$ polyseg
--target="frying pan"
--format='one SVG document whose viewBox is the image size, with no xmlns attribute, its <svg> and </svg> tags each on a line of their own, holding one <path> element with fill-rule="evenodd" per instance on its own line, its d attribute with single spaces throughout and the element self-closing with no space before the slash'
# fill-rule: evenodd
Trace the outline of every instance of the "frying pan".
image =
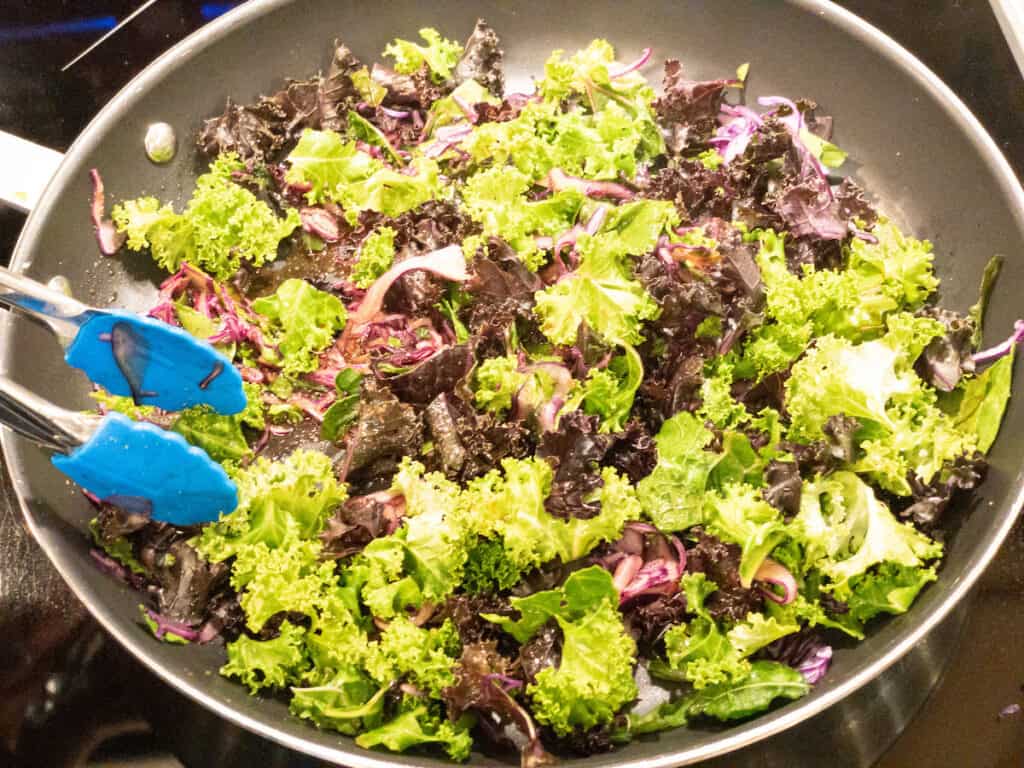
<svg viewBox="0 0 1024 768">
<path fill-rule="evenodd" d="M 465 38 L 478 15 L 487 19 L 503 38 L 509 90 L 524 90 L 552 48 L 581 48 L 594 37 L 609 37 L 625 59 L 652 45 L 656 59 L 677 55 L 694 78 L 719 77 L 746 61 L 752 62 L 747 98 L 770 94 L 813 97 L 835 120 L 837 143 L 852 155 L 848 169 L 903 229 L 934 240 L 943 304 L 962 311 L 974 301 L 984 263 L 995 252 L 1009 256 L 992 299 L 986 324 L 989 342 L 1009 328 L 1022 309 L 1018 293 L 1024 283 L 1024 193 L 998 149 L 961 102 L 917 60 L 877 30 L 830 3 L 821 1 L 683 0 L 540 2 L 383 0 L 371 6 L 346 0 L 254 0 L 199 31 L 163 55 L 113 99 L 75 142 L 29 218 L 13 257 L 13 267 L 41 279 L 64 274 L 82 300 L 143 310 L 154 300 L 156 273 L 146 257 L 101 258 L 96 250 L 88 220 L 88 168 L 98 167 L 114 200 L 150 193 L 179 203 L 187 197 L 201 166 L 186 145 L 203 117 L 221 112 L 226 95 L 243 102 L 276 88 L 284 76 L 303 76 L 326 66 L 332 38 L 341 37 L 363 60 L 373 60 L 393 36 L 412 37 L 420 26 L 433 25 L 450 38 Z M 362 751 L 342 735 L 317 730 L 289 717 L 283 703 L 249 698 L 241 687 L 215 674 L 224 652 L 216 645 L 181 647 L 157 643 L 136 621 L 139 595 L 93 568 L 84 531 L 91 512 L 79 493 L 58 475 L 42 452 L 4 431 L 0 441 L 20 506 L 32 533 L 79 598 L 114 637 L 165 682 L 227 720 L 299 752 L 356 768 L 392 765 L 445 765 L 443 759 Z M 990 453 L 991 471 L 971 510 L 953 525 L 941 574 L 908 614 L 878 624 L 863 643 L 838 650 L 830 674 L 806 698 L 729 729 L 697 726 L 638 741 L 613 753 L 588 757 L 585 765 L 645 768 L 688 764 L 749 745 L 817 715 L 880 676 L 925 637 L 964 598 L 1009 531 L 1024 498 L 1024 397 L 1011 400 L 1000 437 Z M 58 349 L 40 330 L 6 316 L 0 322 L 0 363 L 21 383 L 68 407 L 87 407 L 87 382 L 63 366 Z M 154 166 L 145 159 L 141 142 L 147 124 L 164 120 L 175 127 L 184 150 L 167 166 Z M 501 764 L 512 758 L 473 755 L 474 765 Z"/>
</svg>

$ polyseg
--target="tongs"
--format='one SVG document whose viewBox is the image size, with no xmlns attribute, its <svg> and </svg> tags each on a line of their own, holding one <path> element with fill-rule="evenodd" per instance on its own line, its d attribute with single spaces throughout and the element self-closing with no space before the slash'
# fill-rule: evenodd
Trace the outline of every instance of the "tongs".
<svg viewBox="0 0 1024 768">
<path fill-rule="evenodd" d="M 215 520 L 220 514 L 231 512 L 237 504 L 237 490 L 221 466 L 176 433 L 114 413 L 102 416 L 68 411 L 40 397 L 5 376 L 0 376 L 0 422 L 55 453 L 51 461 L 60 471 L 100 499 L 149 512 L 154 519 L 183 526 Z M 171 412 L 203 403 L 224 414 L 238 413 L 247 405 L 240 374 L 232 364 L 208 343 L 163 322 L 124 311 L 96 309 L 16 273 L 0 267 L 0 305 L 32 318 L 51 330 L 65 348 L 65 360 L 113 394 L 132 397 L 136 405 L 152 405 Z"/>
</svg>

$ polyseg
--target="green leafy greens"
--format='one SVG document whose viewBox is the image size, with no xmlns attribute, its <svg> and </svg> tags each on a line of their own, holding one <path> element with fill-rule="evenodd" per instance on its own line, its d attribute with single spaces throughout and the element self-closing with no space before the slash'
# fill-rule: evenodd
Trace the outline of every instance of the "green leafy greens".
<svg viewBox="0 0 1024 768">
<path fill-rule="evenodd" d="M 257 267 L 276 258 L 279 242 L 292 233 L 299 224 L 298 212 L 290 208 L 283 219 L 277 217 L 268 206 L 249 191 L 232 180 L 232 173 L 243 169 L 243 163 L 233 154 L 223 154 L 212 163 L 208 172 L 198 178 L 194 192 L 183 213 L 176 213 L 170 205 L 161 206 L 157 198 L 147 197 L 126 201 L 116 206 L 112 214 L 118 230 L 126 234 L 128 247 L 133 250 L 149 249 L 158 265 L 171 272 L 177 271 L 183 262 L 194 264 L 218 279 L 227 279 L 237 271 L 243 260 Z"/>
</svg>

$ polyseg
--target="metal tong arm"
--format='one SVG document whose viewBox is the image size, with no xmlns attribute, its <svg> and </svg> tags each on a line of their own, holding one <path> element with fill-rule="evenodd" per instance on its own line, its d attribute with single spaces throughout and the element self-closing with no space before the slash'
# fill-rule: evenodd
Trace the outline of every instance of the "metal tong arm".
<svg viewBox="0 0 1024 768">
<path fill-rule="evenodd" d="M 0 423 L 43 447 L 65 453 L 86 442 L 96 429 L 100 420 L 97 416 L 75 412 L 60 407 L 39 396 L 5 376 L 0 375 Z"/>
<path fill-rule="evenodd" d="M 1011 51 L 1023 75 L 1024 73 L 1024 9 L 1019 0 L 990 0 L 990 4 L 1002 30 Z"/>
<path fill-rule="evenodd" d="M 29 317 L 48 326 L 65 344 L 73 340 L 82 325 L 95 312 L 90 307 L 62 293 L 8 269 L 0 267 L 0 305 Z"/>
</svg>

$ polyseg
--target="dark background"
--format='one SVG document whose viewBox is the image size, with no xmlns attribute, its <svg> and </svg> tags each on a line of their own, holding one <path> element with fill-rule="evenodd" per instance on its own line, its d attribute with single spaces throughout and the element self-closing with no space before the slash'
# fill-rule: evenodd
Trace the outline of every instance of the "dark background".
<svg viewBox="0 0 1024 768">
<path fill-rule="evenodd" d="M 159 757 L 160 749 L 132 704 L 133 663 L 104 640 L 23 530 L 5 500 L 0 500 L 0 619 L 0 764 L 26 766 L 174 765 Z M 67 0 L 4 2 L 0 15 L 0 128 L 63 151 L 99 109 L 135 74 L 169 46 L 235 4 L 161 0 L 67 72 L 59 68 L 142 2 Z M 1014 768 L 1024 765 L 1024 714 L 999 714 L 1024 699 L 1024 530 L 1019 524 L 975 592 L 961 646 L 938 690 L 878 766 L 884 768 L 912 766 Z M 987 4 L 982 0 L 855 0 L 839 3 L 874 23 L 912 51 L 954 88 L 993 136 L 1019 175 L 1024 175 L 1024 83 Z M 23 214 L 0 208 L 0 260 L 5 264 L 24 219 Z"/>
</svg>

